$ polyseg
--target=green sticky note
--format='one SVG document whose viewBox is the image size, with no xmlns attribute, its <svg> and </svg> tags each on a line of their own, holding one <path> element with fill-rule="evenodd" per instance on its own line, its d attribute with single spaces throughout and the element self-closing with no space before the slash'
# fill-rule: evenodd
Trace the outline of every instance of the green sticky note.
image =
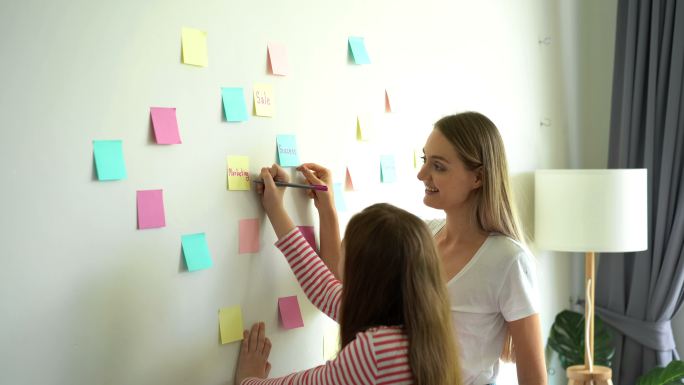
<svg viewBox="0 0 684 385">
<path fill-rule="evenodd" d="M 391 183 L 396 181 L 395 159 L 393 155 L 381 155 L 381 183 Z"/>
<path fill-rule="evenodd" d="M 121 140 L 93 140 L 93 148 L 98 179 L 99 180 L 118 180 L 125 179 L 127 176 L 124 160 Z"/>
<path fill-rule="evenodd" d="M 355 64 L 370 64 L 370 60 L 366 49 L 363 37 L 348 37 L 349 48 L 351 49 L 352 55 L 354 59 Z"/>
<path fill-rule="evenodd" d="M 300 165 L 300 162 L 298 154 L 295 135 L 277 135 L 277 142 L 278 162 L 280 166 L 285 167 L 296 167 Z"/>
<path fill-rule="evenodd" d="M 221 88 L 224 109 L 226 120 L 229 122 L 234 122 L 247 121 L 248 117 L 244 94 L 243 88 Z"/>
<path fill-rule="evenodd" d="M 212 265 L 212 261 L 204 233 L 195 233 L 197 234 L 182 235 L 182 248 L 188 271 L 193 271 L 210 268 Z"/>
<path fill-rule="evenodd" d="M 346 202 L 344 198 L 344 192 L 342 183 L 333 183 L 333 189 L 334 201 L 337 211 L 346 211 L 347 209 Z"/>
<path fill-rule="evenodd" d="M 219 311 L 219 321 L 221 344 L 225 344 L 243 339 L 243 325 L 242 314 L 240 306 L 231 306 L 233 307 L 221 308 Z"/>
</svg>

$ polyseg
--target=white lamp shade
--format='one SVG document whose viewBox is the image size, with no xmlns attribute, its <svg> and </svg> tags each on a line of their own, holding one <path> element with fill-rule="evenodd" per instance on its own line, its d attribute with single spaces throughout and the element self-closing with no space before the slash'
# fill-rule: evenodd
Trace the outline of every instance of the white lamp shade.
<svg viewBox="0 0 684 385">
<path fill-rule="evenodd" d="M 647 250 L 647 169 L 604 169 L 600 170 L 539 170 L 535 172 L 535 244 L 542 249 L 573 252 L 627 252 Z"/>
</svg>

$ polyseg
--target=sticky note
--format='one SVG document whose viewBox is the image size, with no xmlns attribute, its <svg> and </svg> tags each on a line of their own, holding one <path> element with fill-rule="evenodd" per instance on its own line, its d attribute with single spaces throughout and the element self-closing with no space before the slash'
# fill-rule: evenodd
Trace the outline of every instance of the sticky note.
<svg viewBox="0 0 684 385">
<path fill-rule="evenodd" d="M 182 63 L 187 64 L 204 67 L 208 66 L 207 43 L 207 33 L 198 29 L 183 27 L 182 30 Z"/>
<path fill-rule="evenodd" d="M 347 209 L 346 202 L 344 197 L 344 193 L 342 183 L 333 183 L 333 189 L 334 201 L 337 211 L 346 211 Z"/>
<path fill-rule="evenodd" d="M 281 321 L 283 328 L 288 329 L 303 327 L 304 325 L 302 318 L 300 307 L 296 296 L 290 296 L 288 297 L 282 297 L 278 299 L 278 304 L 280 316 Z"/>
<path fill-rule="evenodd" d="M 288 74 L 289 70 L 289 66 L 287 52 L 285 46 L 281 44 L 273 42 L 269 42 L 267 46 L 268 54 L 268 58 L 270 65 L 272 75 L 279 75 L 284 76 Z"/>
<path fill-rule="evenodd" d="M 375 134 L 376 127 L 376 122 L 374 118 L 371 114 L 361 114 L 357 116 L 357 140 L 362 141 L 371 141 Z"/>
<path fill-rule="evenodd" d="M 250 253 L 257 253 L 259 250 L 259 224 L 258 219 L 243 219 L 239 221 L 239 254 Z"/>
<path fill-rule="evenodd" d="M 323 343 L 323 356 L 324 360 L 333 360 L 337 355 L 339 351 L 340 346 L 339 331 L 339 326 L 336 325 L 332 326 L 327 326 L 324 328 Z"/>
<path fill-rule="evenodd" d="M 348 165 L 346 168 L 345 182 L 345 186 L 347 190 L 354 190 L 354 186 L 351 174 Z"/>
<path fill-rule="evenodd" d="M 212 261 L 204 233 L 195 233 L 197 234 L 182 235 L 182 249 L 188 271 L 193 271 L 210 268 L 213 264 Z"/>
<path fill-rule="evenodd" d="M 246 156 L 227 156 L 227 162 L 228 190 L 250 190 L 249 162 L 249 158 Z"/>
<path fill-rule="evenodd" d="M 181 144 L 178 125 L 176 115 L 176 108 L 151 107 L 150 112 L 157 144 Z"/>
<path fill-rule="evenodd" d="M 296 167 L 300 165 L 296 142 L 296 135 L 277 135 L 276 141 L 278 158 L 278 162 L 280 166 L 285 167 Z"/>
<path fill-rule="evenodd" d="M 387 89 L 385 89 L 385 112 L 392 112 L 391 104 L 390 102 L 389 93 Z"/>
<path fill-rule="evenodd" d="M 366 50 L 364 39 L 363 37 L 349 37 L 348 39 L 349 47 L 351 51 L 355 64 L 370 64 L 370 60 L 368 54 Z"/>
<path fill-rule="evenodd" d="M 273 90 L 272 85 L 268 84 L 260 83 L 254 84 L 253 93 L 255 113 L 257 116 L 268 117 L 273 116 L 274 110 L 274 105 Z"/>
<path fill-rule="evenodd" d="M 243 323 L 242 314 L 240 306 L 233 306 L 219 309 L 219 324 L 221 340 L 221 344 L 225 344 L 236 341 L 239 341 L 243 339 Z"/>
<path fill-rule="evenodd" d="M 163 190 L 159 189 L 155 190 L 139 190 L 136 194 L 138 219 L 138 229 L 158 228 L 165 227 L 165 217 L 163 199 Z"/>
<path fill-rule="evenodd" d="M 239 122 L 248 120 L 248 116 L 244 94 L 243 88 L 224 88 L 221 89 L 225 117 L 228 122 Z"/>
<path fill-rule="evenodd" d="M 297 226 L 304 237 L 314 250 L 317 250 L 317 247 L 315 238 L 314 227 L 312 226 Z"/>
<path fill-rule="evenodd" d="M 118 180 L 125 179 L 127 176 L 124 160 L 121 140 L 93 140 L 93 148 L 98 179 L 102 181 L 109 180 Z"/>
<path fill-rule="evenodd" d="M 396 181 L 395 159 L 393 155 L 381 155 L 381 182 L 386 183 L 391 183 Z"/>
</svg>

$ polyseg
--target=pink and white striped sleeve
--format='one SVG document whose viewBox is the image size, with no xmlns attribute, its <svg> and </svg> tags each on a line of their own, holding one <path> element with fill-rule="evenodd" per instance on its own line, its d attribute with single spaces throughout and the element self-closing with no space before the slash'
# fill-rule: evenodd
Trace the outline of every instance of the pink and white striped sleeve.
<svg viewBox="0 0 684 385">
<path fill-rule="evenodd" d="M 373 385 L 378 383 L 377 364 L 372 344 L 367 333 L 359 333 L 354 340 L 347 345 L 338 355 L 335 359 L 317 367 L 282 377 L 269 379 L 249 378 L 242 381 L 241 385 L 358 385 Z"/>
<path fill-rule="evenodd" d="M 275 243 L 284 255 L 307 297 L 318 309 L 334 320 L 338 321 L 338 314 L 341 298 L 342 284 L 333 275 L 304 237 L 297 227 L 295 227 Z"/>
</svg>

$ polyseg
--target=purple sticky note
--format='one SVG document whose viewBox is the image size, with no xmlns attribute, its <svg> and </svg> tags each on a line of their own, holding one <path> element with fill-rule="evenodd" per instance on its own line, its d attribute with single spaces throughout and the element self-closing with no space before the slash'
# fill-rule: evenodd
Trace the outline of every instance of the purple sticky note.
<svg viewBox="0 0 684 385">
<path fill-rule="evenodd" d="M 315 239 L 314 228 L 313 226 L 297 226 L 304 237 L 308 242 L 314 250 L 317 250 L 316 241 Z"/>
<path fill-rule="evenodd" d="M 290 329 L 297 328 L 305 326 L 304 325 L 298 301 L 296 296 L 291 296 L 287 297 L 282 297 L 278 299 L 278 304 L 281 322 L 282 322 L 282 326 L 286 329 Z"/>
<path fill-rule="evenodd" d="M 143 190 L 137 191 L 138 229 L 154 228 L 165 227 L 165 218 L 163 200 L 163 190 L 159 189 L 160 190 Z"/>
<path fill-rule="evenodd" d="M 259 224 L 258 219 L 243 219 L 239 221 L 239 254 L 248 253 L 257 253 L 259 250 Z"/>
<path fill-rule="evenodd" d="M 181 142 L 176 115 L 176 108 L 151 107 L 150 110 L 155 136 L 157 144 L 181 144 Z"/>
</svg>

